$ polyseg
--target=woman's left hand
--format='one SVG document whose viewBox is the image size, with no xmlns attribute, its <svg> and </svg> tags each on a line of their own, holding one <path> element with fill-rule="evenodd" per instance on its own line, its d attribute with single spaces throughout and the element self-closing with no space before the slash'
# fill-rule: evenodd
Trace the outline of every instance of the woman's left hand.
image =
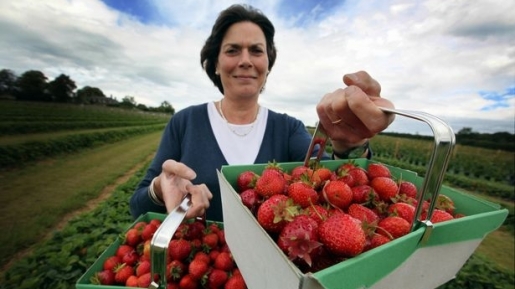
<svg viewBox="0 0 515 289">
<path fill-rule="evenodd" d="M 365 71 L 358 72 L 344 75 L 343 80 L 347 87 L 335 91 L 324 96 L 316 107 L 320 122 L 324 131 L 330 137 L 334 152 L 344 152 L 351 148 L 361 145 L 374 136 L 388 127 L 394 121 L 394 115 L 382 111 L 379 106 L 390 108 L 394 108 L 393 104 L 386 99 L 380 97 L 381 88 L 379 83 L 375 80 Z"/>
</svg>

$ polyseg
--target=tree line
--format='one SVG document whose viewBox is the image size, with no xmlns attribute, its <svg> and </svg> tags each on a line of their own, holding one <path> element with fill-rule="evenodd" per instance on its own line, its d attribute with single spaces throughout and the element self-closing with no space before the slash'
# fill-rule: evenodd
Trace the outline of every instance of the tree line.
<svg viewBox="0 0 515 289">
<path fill-rule="evenodd" d="M 77 85 L 68 75 L 62 74 L 51 80 L 40 71 L 36 70 L 29 70 L 18 76 L 11 69 L 2 69 L 0 72 L 0 99 L 11 99 L 25 101 L 56 102 L 61 103 L 90 104 L 102 105 L 147 111 L 165 113 L 174 115 L 175 111 L 171 104 L 166 101 L 162 102 L 160 106 L 156 107 L 148 107 L 142 104 L 138 104 L 133 96 L 126 96 L 120 101 L 111 96 L 107 97 L 100 88 L 88 86 L 77 89 Z"/>
</svg>

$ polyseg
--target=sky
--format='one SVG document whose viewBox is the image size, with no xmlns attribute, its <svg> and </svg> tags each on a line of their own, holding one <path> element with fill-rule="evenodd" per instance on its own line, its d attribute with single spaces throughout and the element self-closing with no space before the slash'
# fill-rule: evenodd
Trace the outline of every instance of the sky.
<svg viewBox="0 0 515 289">
<path fill-rule="evenodd" d="M 260 97 L 260 104 L 274 111 L 288 113 L 312 127 L 317 121 L 315 106 L 323 95 L 345 86 L 342 81 L 343 74 L 365 70 L 382 85 L 381 96 L 391 100 L 398 109 L 421 111 L 437 116 L 449 124 L 456 133 L 466 126 L 479 133 L 515 132 L 515 29 L 515 1 L 497 0 L 455 0 L 451 1 L 431 0 L 339 0 L 270 0 L 237 2 L 221 0 L 168 1 L 164 0 L 74 0 L 16 1 L 0 0 L 0 69 L 10 69 L 18 76 L 29 70 L 40 70 L 50 81 L 61 74 L 69 75 L 79 89 L 85 86 L 99 87 L 106 95 L 120 99 L 131 95 L 138 104 L 155 107 L 167 100 L 177 111 L 188 106 L 221 99 L 221 95 L 200 66 L 200 51 L 219 12 L 235 3 L 249 3 L 269 17 L 276 29 L 275 41 L 278 51 L 277 60 L 268 78 L 265 90 Z M 385 131 L 429 135 L 433 134 L 426 123 L 398 115 L 395 122 Z"/>
</svg>

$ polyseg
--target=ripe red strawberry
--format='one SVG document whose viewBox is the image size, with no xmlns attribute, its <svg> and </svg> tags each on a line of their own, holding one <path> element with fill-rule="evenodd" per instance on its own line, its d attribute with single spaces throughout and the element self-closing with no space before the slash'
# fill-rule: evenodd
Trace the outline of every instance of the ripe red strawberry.
<svg viewBox="0 0 515 289">
<path fill-rule="evenodd" d="M 117 249 L 115 253 L 115 254 L 119 259 L 121 263 L 123 258 L 127 253 L 134 251 L 135 250 L 134 247 L 125 244 L 121 244 Z"/>
<path fill-rule="evenodd" d="M 384 235 L 376 233 L 375 233 L 370 237 L 368 238 L 366 247 L 365 247 L 364 251 L 367 251 L 380 246 L 387 243 L 391 241 L 392 240 L 388 237 Z"/>
<path fill-rule="evenodd" d="M 224 289 L 247 289 L 247 287 L 242 275 L 240 274 L 235 274 L 237 275 L 232 275 L 227 281 L 224 286 Z"/>
<path fill-rule="evenodd" d="M 287 185 L 286 181 L 283 176 L 282 172 L 276 169 L 268 168 L 263 171 L 261 176 L 257 179 L 255 187 L 256 192 L 261 196 L 265 198 L 268 198 L 274 195 L 283 194 L 285 190 L 286 185 Z"/>
<path fill-rule="evenodd" d="M 187 266 L 182 262 L 178 260 L 171 260 L 167 265 L 167 281 L 177 281 L 181 279 L 187 272 Z"/>
<path fill-rule="evenodd" d="M 306 177 L 311 178 L 313 171 L 312 169 L 303 165 L 302 165 L 295 167 L 292 169 L 290 175 L 292 183 Z"/>
<path fill-rule="evenodd" d="M 351 204 L 353 198 L 353 194 L 351 188 L 344 182 L 339 180 L 327 181 L 322 191 L 324 197 L 327 202 L 332 206 L 344 210 Z"/>
<path fill-rule="evenodd" d="M 431 220 L 432 223 L 438 223 L 454 219 L 454 217 L 449 213 L 443 210 L 438 209 L 434 209 L 430 220 Z M 424 211 L 421 215 L 422 219 L 425 219 L 427 213 L 425 212 Z"/>
<path fill-rule="evenodd" d="M 319 224 L 326 220 L 328 218 L 329 214 L 327 209 L 320 205 L 312 205 L 304 209 L 304 213 L 306 214 L 313 219 Z"/>
<path fill-rule="evenodd" d="M 135 275 L 139 277 L 147 273 L 151 272 L 151 265 L 150 261 L 147 260 L 143 260 L 138 263 L 135 270 Z"/>
<path fill-rule="evenodd" d="M 354 161 L 350 161 L 345 163 L 344 163 L 337 168 L 336 170 L 336 174 L 339 175 L 345 174 L 349 172 L 349 171 L 358 167 Z"/>
<path fill-rule="evenodd" d="M 378 222 L 378 228 L 376 229 L 376 233 L 384 235 L 390 238 L 395 239 L 405 235 L 409 233 L 411 229 L 410 223 L 406 220 L 400 217 L 396 216 L 388 216 Z"/>
<path fill-rule="evenodd" d="M 129 277 L 134 275 L 134 271 L 133 267 L 123 263 L 116 268 L 115 269 L 115 275 L 114 277 L 116 282 L 120 284 L 125 284 L 127 280 Z"/>
<path fill-rule="evenodd" d="M 247 189 L 240 194 L 240 197 L 242 201 L 243 205 L 244 205 L 253 213 L 255 212 L 258 206 L 260 201 L 260 197 L 254 189 Z"/>
<path fill-rule="evenodd" d="M 141 241 L 140 231 L 136 228 L 130 228 L 125 234 L 123 242 L 125 244 L 127 244 L 134 247 L 138 245 Z"/>
<path fill-rule="evenodd" d="M 292 183 L 288 186 L 288 196 L 293 200 L 295 204 L 298 204 L 301 208 L 305 208 L 313 204 L 318 204 L 318 194 L 313 187 L 306 183 L 301 181 L 296 182 Z"/>
<path fill-rule="evenodd" d="M 152 281 L 151 277 L 151 273 L 149 272 L 138 277 L 137 283 L 139 288 L 148 288 L 150 284 Z"/>
<path fill-rule="evenodd" d="M 278 233 L 284 226 L 288 222 L 292 220 L 294 216 L 298 214 L 299 207 L 294 204 L 292 200 L 288 197 L 282 194 L 278 194 L 271 197 L 263 202 L 259 207 L 257 213 L 257 221 L 266 231 L 274 233 Z"/>
<path fill-rule="evenodd" d="M 401 202 L 400 202 L 389 205 L 387 209 L 388 214 L 394 216 L 398 216 L 406 220 L 411 224 L 413 222 L 415 213 L 415 207 L 412 205 L 407 203 Z"/>
<path fill-rule="evenodd" d="M 388 202 L 389 202 L 398 195 L 398 186 L 396 182 L 392 179 L 388 177 L 376 177 L 371 180 L 370 185 L 379 196 L 381 200 Z"/>
<path fill-rule="evenodd" d="M 320 252 L 320 246 L 323 244 L 318 241 L 318 223 L 313 219 L 306 215 L 298 215 L 281 230 L 277 243 L 279 248 L 294 262 L 300 262 L 301 260 L 311 267 L 313 257 Z"/>
<path fill-rule="evenodd" d="M 192 247 L 190 241 L 188 241 L 184 239 L 172 239 L 169 244 L 168 250 L 168 254 L 171 260 L 176 260 L 183 261 L 187 259 L 190 255 L 192 251 Z"/>
<path fill-rule="evenodd" d="M 417 197 L 417 188 L 414 183 L 407 181 L 403 180 L 405 181 L 401 181 L 399 185 L 399 193 L 400 195 L 404 195 L 410 198 L 416 199 Z"/>
<path fill-rule="evenodd" d="M 113 285 L 115 282 L 115 278 L 114 280 L 115 275 L 114 270 L 103 270 L 96 273 L 91 277 L 90 282 L 95 285 Z"/>
<path fill-rule="evenodd" d="M 353 257 L 359 254 L 364 250 L 366 242 L 366 236 L 364 231 L 361 226 L 361 222 L 347 214 L 340 213 L 332 215 L 332 216 L 319 226 L 319 236 L 320 240 L 324 245 L 328 251 L 338 256 Z"/>
<path fill-rule="evenodd" d="M 124 285 L 127 287 L 139 287 L 138 284 L 138 277 L 134 275 L 130 275 L 126 280 Z"/>
<path fill-rule="evenodd" d="M 199 280 L 203 277 L 203 275 L 207 273 L 209 267 L 208 263 L 198 258 L 193 260 L 189 263 L 188 267 L 188 271 L 189 275 L 193 277 L 194 279 Z"/>
<path fill-rule="evenodd" d="M 213 232 L 208 232 L 210 233 L 206 233 L 202 238 L 203 247 L 208 250 L 211 250 L 216 248 L 217 246 L 218 248 L 218 243 L 219 239 L 217 234 Z"/>
<path fill-rule="evenodd" d="M 369 183 L 369 178 L 365 170 L 361 168 L 357 167 L 353 169 L 351 169 L 348 173 L 348 175 L 352 177 L 353 181 L 353 186 L 365 185 Z"/>
<path fill-rule="evenodd" d="M 311 182 L 313 183 L 313 187 L 316 189 L 322 187 L 325 182 L 331 179 L 333 172 L 329 169 L 325 167 L 319 167 L 315 169 L 311 178 Z"/>
<path fill-rule="evenodd" d="M 127 265 L 134 266 L 137 262 L 139 260 L 139 256 L 137 252 L 134 250 L 133 250 L 124 255 L 124 256 L 122 259 L 122 263 L 126 263 Z"/>
<path fill-rule="evenodd" d="M 179 288 L 182 289 L 196 289 L 200 288 L 200 283 L 198 279 L 194 278 L 191 274 L 186 274 L 179 282 Z"/>
<path fill-rule="evenodd" d="M 141 236 L 142 240 L 146 241 L 147 240 L 151 240 L 158 227 L 154 223 L 150 223 L 146 225 L 141 232 Z"/>
<path fill-rule="evenodd" d="M 115 255 L 109 257 L 104 261 L 103 265 L 103 269 L 106 270 L 114 271 L 114 270 L 121 262 L 121 258 Z"/>
<path fill-rule="evenodd" d="M 361 221 L 362 222 L 369 224 L 376 223 L 379 221 L 379 216 L 372 210 L 360 204 L 354 203 L 349 206 L 348 210 L 348 214 L 353 217 Z"/>
<path fill-rule="evenodd" d="M 223 270 L 214 268 L 209 273 L 208 271 L 207 279 L 205 283 L 204 287 L 208 289 L 217 289 L 222 288 L 222 287 L 226 282 L 228 280 L 229 276 L 227 272 Z"/>
<path fill-rule="evenodd" d="M 353 195 L 353 202 L 356 203 L 363 204 L 367 204 L 372 203 L 379 199 L 379 195 L 377 194 L 373 188 L 368 185 L 359 185 L 351 188 Z"/>
<path fill-rule="evenodd" d="M 238 189 L 238 192 L 242 192 L 248 189 L 252 189 L 255 185 L 255 183 L 258 177 L 259 177 L 258 174 L 253 171 L 245 171 L 241 173 L 238 176 L 236 181 Z"/>
<path fill-rule="evenodd" d="M 391 173 L 388 167 L 387 168 L 384 164 L 378 163 L 371 163 L 368 165 L 367 172 L 368 176 L 370 180 L 373 180 L 374 178 L 381 177 L 391 178 Z"/>
<path fill-rule="evenodd" d="M 231 254 L 228 252 L 220 252 L 214 261 L 213 266 L 214 268 L 226 271 L 230 271 L 235 267 L 235 263 L 233 259 Z"/>
</svg>

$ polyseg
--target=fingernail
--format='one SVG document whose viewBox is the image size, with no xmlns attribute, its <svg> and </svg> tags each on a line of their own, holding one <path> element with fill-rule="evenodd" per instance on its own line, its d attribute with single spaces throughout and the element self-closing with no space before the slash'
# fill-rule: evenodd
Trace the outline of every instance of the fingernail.
<svg viewBox="0 0 515 289">
<path fill-rule="evenodd" d="M 358 82 L 359 80 L 359 76 L 358 78 L 357 74 L 348 74 L 348 77 L 354 82 Z"/>
</svg>

